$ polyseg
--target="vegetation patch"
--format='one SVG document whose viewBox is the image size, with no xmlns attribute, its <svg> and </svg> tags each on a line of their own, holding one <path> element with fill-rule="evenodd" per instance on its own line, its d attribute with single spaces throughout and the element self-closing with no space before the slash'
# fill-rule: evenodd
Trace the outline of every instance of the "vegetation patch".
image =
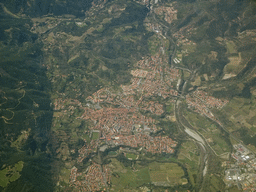
<svg viewBox="0 0 256 192">
<path fill-rule="evenodd" d="M 137 157 L 138 156 L 132 153 L 128 153 L 127 152 L 126 157 L 131 160 L 135 160 Z"/>
<path fill-rule="evenodd" d="M 116 191 L 127 189 L 135 189 L 140 186 L 141 186 L 146 183 L 149 183 L 150 181 L 150 177 L 148 172 L 148 168 L 138 167 L 140 168 L 135 171 L 128 167 L 124 167 L 120 162 L 115 159 L 111 159 L 112 162 L 111 162 L 110 166 L 113 166 L 111 183 L 112 187 L 113 190 Z"/>
<path fill-rule="evenodd" d="M 156 186 L 159 185 L 177 185 L 182 184 L 182 180 L 181 177 L 184 176 L 184 172 L 182 168 L 175 163 L 159 163 L 155 162 L 150 164 L 149 165 L 149 172 L 151 180 Z"/>
<path fill-rule="evenodd" d="M 20 161 L 13 166 L 9 166 L 6 168 L 2 170 L 0 170 L 0 186 L 4 188 L 8 186 L 9 183 L 15 181 L 21 176 L 20 173 L 22 171 L 24 162 L 22 161 Z"/>
<path fill-rule="evenodd" d="M 92 132 L 92 139 L 95 140 L 99 139 L 99 132 Z"/>
<path fill-rule="evenodd" d="M 232 41 L 226 41 L 227 51 L 229 54 L 237 53 L 236 46 L 234 42 Z"/>
<path fill-rule="evenodd" d="M 231 145 L 229 141 L 229 137 L 225 135 L 221 129 L 219 128 L 212 122 L 206 118 L 198 114 L 186 111 L 187 115 L 186 116 L 190 123 L 203 135 L 206 140 L 212 147 L 216 153 L 217 155 L 221 155 L 222 153 L 229 152 L 230 150 Z"/>
</svg>

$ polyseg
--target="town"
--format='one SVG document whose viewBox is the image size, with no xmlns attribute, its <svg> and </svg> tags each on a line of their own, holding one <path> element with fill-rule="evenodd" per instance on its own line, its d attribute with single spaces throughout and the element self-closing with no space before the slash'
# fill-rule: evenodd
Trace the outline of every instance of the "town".
<svg viewBox="0 0 256 192">
<path fill-rule="evenodd" d="M 152 135 L 162 130 L 158 123 L 158 117 L 164 116 L 166 112 L 165 106 L 166 102 L 174 104 L 177 99 L 182 98 L 190 109 L 206 117 L 223 126 L 219 119 L 210 111 L 213 109 L 221 109 L 230 102 L 226 99 L 219 99 L 209 95 L 206 88 L 194 87 L 185 97 L 181 96 L 180 87 L 182 84 L 182 70 L 189 71 L 192 75 L 192 69 L 188 68 L 184 68 L 183 57 L 188 55 L 188 49 L 195 49 L 197 44 L 188 38 L 195 31 L 191 25 L 183 26 L 171 36 L 175 39 L 177 51 L 172 60 L 175 64 L 171 65 L 169 59 L 166 55 L 168 48 L 167 38 L 162 24 L 146 18 L 144 25 L 147 30 L 155 33 L 155 39 L 149 43 L 155 47 L 151 55 L 144 56 L 137 62 L 133 64 L 130 73 L 131 76 L 130 83 L 122 84 L 115 87 L 111 86 L 106 86 L 101 88 L 86 98 L 84 103 L 76 99 L 63 99 L 59 98 L 55 100 L 54 107 L 55 111 L 62 111 L 70 116 L 75 115 L 75 111 L 78 109 L 83 112 L 76 114 L 76 120 L 82 120 L 88 123 L 87 128 L 84 134 L 90 136 L 84 139 L 85 144 L 78 150 L 79 155 L 75 162 L 81 163 L 89 159 L 91 163 L 85 172 L 79 172 L 76 167 L 71 168 L 70 185 L 80 190 L 87 191 L 105 190 L 110 182 L 111 178 L 111 172 L 105 164 L 102 168 L 96 161 L 90 158 L 100 152 L 104 152 L 113 148 L 118 149 L 119 153 L 124 152 L 125 157 L 129 160 L 139 160 L 141 152 L 156 154 L 172 154 L 175 152 L 178 142 L 167 136 L 158 135 L 153 137 Z M 229 188 L 236 184 L 239 189 L 248 190 L 255 190 L 255 177 L 256 163 L 255 156 L 241 144 L 233 145 L 236 152 L 232 154 L 232 158 L 237 162 L 231 163 L 228 161 L 223 163 L 223 167 L 226 169 L 225 174 L 224 181 Z M 171 24 L 177 20 L 177 11 L 174 3 L 166 7 L 160 6 L 150 12 L 154 12 L 156 17 L 161 17 L 166 23 Z M 211 51 L 211 57 L 216 58 L 218 52 Z M 135 154 L 132 159 L 130 155 L 126 156 L 125 152 Z M 149 1 L 143 1 L 142 4 L 148 4 Z M 204 74 L 206 80 L 208 82 L 208 76 Z M 61 118 L 60 113 L 55 118 Z M 79 90 L 75 90 L 77 94 L 79 96 Z M 97 178 L 93 177 L 97 174 Z M 98 185 L 94 182 L 97 181 Z"/>
<path fill-rule="evenodd" d="M 173 154 L 178 143 L 168 136 L 152 136 L 150 135 L 162 129 L 158 125 L 158 120 L 153 116 L 160 116 L 165 112 L 163 102 L 165 100 L 172 102 L 179 94 L 175 87 L 177 81 L 180 76 L 179 69 L 171 68 L 168 63 L 168 59 L 162 55 L 163 46 L 156 55 L 143 58 L 134 65 L 134 69 L 131 72 L 132 77 L 129 85 L 122 85 L 118 88 L 104 87 L 94 93 L 86 98 L 86 104 L 82 103 L 77 99 L 56 98 L 54 105 L 56 122 L 63 117 L 65 113 L 68 117 L 76 115 L 75 111 L 79 110 L 84 112 L 75 119 L 88 122 L 88 130 L 82 134 L 88 135 L 90 140 L 84 139 L 85 144 L 81 148 L 76 151 L 80 154 L 76 160 L 78 163 L 82 163 L 85 159 L 89 158 L 98 151 L 104 151 L 111 148 L 119 146 L 126 146 L 132 149 L 139 150 L 153 154 Z M 75 166 L 71 170 L 70 181 L 70 185 L 79 190 L 86 191 L 97 191 L 106 188 L 111 175 L 107 167 L 101 169 L 99 164 L 95 162 L 88 167 L 86 172 L 80 173 Z M 60 150 L 55 151 L 59 156 L 66 153 Z M 149 112 L 150 115 L 144 115 Z M 63 157 L 64 161 L 67 158 Z"/>
</svg>

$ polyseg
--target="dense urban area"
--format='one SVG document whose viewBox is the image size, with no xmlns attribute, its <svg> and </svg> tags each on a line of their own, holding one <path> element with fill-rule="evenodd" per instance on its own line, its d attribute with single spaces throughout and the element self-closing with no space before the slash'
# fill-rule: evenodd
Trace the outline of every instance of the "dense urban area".
<svg viewBox="0 0 256 192">
<path fill-rule="evenodd" d="M 256 2 L 249 0 L 214 0 L 210 1 L 182 0 L 93 0 L 75 1 L 40 0 L 10 1 L 0 0 L 0 91 L 0 191 L 117 191 L 158 192 L 162 191 L 201 192 L 217 192 L 256 191 L 256 64 Z"/>
</svg>

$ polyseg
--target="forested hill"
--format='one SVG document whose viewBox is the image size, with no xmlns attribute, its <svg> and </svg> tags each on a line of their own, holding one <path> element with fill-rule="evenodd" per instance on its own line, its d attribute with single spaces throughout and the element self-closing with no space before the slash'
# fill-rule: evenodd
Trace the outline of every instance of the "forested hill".
<svg viewBox="0 0 256 192">
<path fill-rule="evenodd" d="M 51 86 L 46 76 L 46 69 L 39 63 L 42 59 L 42 43 L 38 40 L 38 36 L 29 31 L 32 23 L 29 19 L 23 19 L 15 17 L 3 11 L 0 18 L 0 98 L 0 165 L 1 169 L 0 174 L 0 190 L 9 191 L 51 191 L 52 183 L 50 160 L 52 154 L 49 148 L 46 147 L 48 143 L 51 125 L 52 114 L 52 110 L 50 106 L 50 98 L 49 93 Z"/>
<path fill-rule="evenodd" d="M 65 14 L 71 14 L 77 16 L 84 16 L 85 11 L 87 11 L 91 6 L 92 0 L 82 0 L 84 1 L 78 0 L 1 0 L 0 2 L 4 4 L 8 10 L 12 12 L 13 13 L 18 13 L 20 12 L 27 15 L 32 17 L 45 15 L 48 14 L 60 15 Z"/>
</svg>

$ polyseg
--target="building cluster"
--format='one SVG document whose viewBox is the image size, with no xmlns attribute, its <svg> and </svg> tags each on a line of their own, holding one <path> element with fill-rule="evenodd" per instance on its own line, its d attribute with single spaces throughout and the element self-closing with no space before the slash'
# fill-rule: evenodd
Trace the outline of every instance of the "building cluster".
<svg viewBox="0 0 256 192">
<path fill-rule="evenodd" d="M 72 111 L 76 108 L 74 106 L 82 107 L 82 105 L 80 101 L 76 99 L 72 99 L 68 98 L 67 99 L 57 98 L 53 104 L 54 106 L 54 110 L 56 111 L 65 109 L 64 110 L 65 113 L 65 110 Z M 68 108 L 65 107 L 67 104 Z"/>
<path fill-rule="evenodd" d="M 164 15 L 164 20 L 168 23 L 170 24 L 174 21 L 172 20 L 177 20 L 177 12 L 179 12 L 172 7 L 167 7 L 161 6 L 159 7 L 154 9 L 154 12 L 158 15 Z"/>
<path fill-rule="evenodd" d="M 163 59 L 160 54 L 161 53 L 157 53 L 156 55 L 148 57 L 142 57 L 142 60 L 139 60 L 134 66 L 134 67 L 146 70 L 156 71 L 160 71 L 163 65 L 166 65 L 168 62 L 167 58 L 164 57 Z"/>
<path fill-rule="evenodd" d="M 173 60 L 175 64 L 179 64 L 182 60 L 183 59 L 175 58 Z"/>
<path fill-rule="evenodd" d="M 76 166 L 71 169 L 70 180 L 70 186 L 74 187 L 74 190 L 81 191 L 85 191 L 83 192 L 90 191 L 105 191 L 108 186 L 108 185 L 110 182 L 111 177 L 110 170 L 107 165 L 101 165 L 94 163 L 91 164 L 84 173 L 78 173 Z M 81 178 L 77 179 L 78 175 Z"/>
<path fill-rule="evenodd" d="M 189 107 L 195 110 L 196 112 L 206 116 L 221 125 L 220 121 L 213 115 L 209 109 L 211 108 L 215 108 L 220 109 L 227 103 L 228 103 L 228 100 L 220 99 L 210 96 L 208 96 L 206 92 L 199 90 L 198 90 L 190 94 L 189 93 L 186 97 L 186 100 Z"/>
<path fill-rule="evenodd" d="M 132 84 L 127 86 L 122 86 L 122 90 L 123 89 L 125 94 L 134 94 L 135 90 L 140 93 L 143 93 L 144 97 L 148 97 L 156 95 L 163 97 L 164 99 L 170 96 L 177 96 L 178 92 L 173 89 L 173 81 L 177 80 L 180 76 L 178 70 L 176 69 L 170 68 L 167 63 L 167 58 L 162 58 L 159 53 L 154 56 L 152 56 L 148 58 L 142 58 L 142 60 L 138 61 L 135 65 L 136 68 L 141 69 L 145 71 L 148 71 L 144 77 L 145 78 L 138 78 L 138 73 L 133 72 L 134 78 L 132 78 Z"/>
<path fill-rule="evenodd" d="M 140 87 L 141 80 L 138 78 L 133 78 L 132 80 L 132 84 L 130 85 L 121 85 L 121 87 L 123 90 L 123 94 L 126 95 L 133 95 L 137 92 L 134 91 Z"/>
<path fill-rule="evenodd" d="M 191 95 L 187 95 L 186 97 L 186 101 L 188 105 L 188 107 L 193 109 L 196 112 L 200 114 L 204 115 L 209 118 L 213 120 L 219 124 L 221 125 L 220 121 L 218 120 L 208 108 L 207 105 L 198 98 L 196 97 L 191 97 Z"/>
<path fill-rule="evenodd" d="M 232 153 L 232 157 L 238 161 L 247 161 L 255 157 L 253 156 L 255 155 L 250 155 L 250 151 L 241 144 L 238 144 L 233 146 L 235 148 L 236 152 L 234 153 Z"/>
<path fill-rule="evenodd" d="M 228 100 L 224 99 L 219 99 L 212 96 L 208 96 L 208 93 L 204 91 L 200 90 L 195 90 L 197 91 L 194 91 L 192 95 L 195 97 L 199 98 L 203 102 L 205 103 L 208 108 L 215 108 L 220 109 L 224 107 L 228 102 Z"/>
<path fill-rule="evenodd" d="M 196 43 L 191 40 L 189 40 L 189 36 L 193 33 L 194 27 L 193 29 L 191 25 L 187 25 L 189 26 L 182 27 L 180 30 L 173 34 L 173 37 L 177 39 L 177 44 L 178 46 L 183 45 L 196 45 Z"/>
<path fill-rule="evenodd" d="M 114 137 L 112 137 L 111 141 L 110 139 L 107 143 L 111 145 L 124 145 L 134 147 L 142 147 L 148 152 L 155 154 L 160 153 L 158 154 L 165 153 L 173 153 L 174 151 L 174 149 L 172 148 L 176 147 L 177 143 L 170 138 L 166 136 L 164 137 L 160 136 L 156 137 L 152 137 L 147 134 L 139 133 L 140 134 L 126 136 L 122 135 L 118 135 Z M 148 127 L 144 127 L 145 131 L 147 128 Z"/>
<path fill-rule="evenodd" d="M 91 140 L 91 143 L 87 143 L 78 151 L 79 155 L 78 162 L 82 162 L 90 154 L 96 151 L 96 147 L 100 145 L 100 143 L 104 142 L 111 146 L 124 145 L 132 147 L 143 147 L 147 151 L 153 153 L 173 153 L 174 151 L 173 147 L 176 147 L 176 142 L 170 138 L 166 137 L 153 137 L 149 136 L 149 133 L 158 131 L 158 129 L 156 126 L 156 121 L 150 117 L 144 116 L 137 112 L 135 108 L 128 109 L 124 108 L 103 108 L 96 110 L 92 108 L 86 108 L 85 112 L 80 118 L 96 122 L 89 128 L 93 130 L 99 130 L 100 136 L 99 140 Z M 156 107 L 157 105 L 153 106 Z M 154 102 L 151 103 L 154 104 Z"/>
<path fill-rule="evenodd" d="M 134 125 L 138 124 L 150 127 L 152 131 L 156 131 L 157 129 L 155 124 L 155 120 L 150 117 L 147 117 L 139 113 L 138 112 L 136 108 L 133 108 L 129 109 L 118 107 L 120 108 L 104 107 L 103 108 L 96 110 L 92 108 L 85 108 L 85 112 L 84 113 L 80 118 L 87 120 L 93 121 L 93 125 L 89 128 L 100 130 L 103 136 L 111 134 L 119 133 L 126 134 L 130 134 L 132 133 L 132 129 Z"/>
<path fill-rule="evenodd" d="M 228 168 L 225 172 L 224 182 L 225 182 L 227 186 L 231 187 L 231 186 L 235 185 L 241 190 L 250 192 L 251 191 L 256 191 L 256 159 L 254 154 L 252 154 L 250 150 L 249 150 L 241 144 L 237 144 L 233 146 L 236 152 L 232 153 L 232 157 L 237 161 L 233 164 L 229 162 L 224 165 L 228 167 Z"/>
<path fill-rule="evenodd" d="M 158 115 L 160 115 L 164 113 L 163 106 L 163 105 L 156 102 L 151 101 L 147 102 L 144 101 L 140 104 L 143 105 L 139 108 L 142 110 L 148 111 L 148 110 L 152 113 Z"/>
<path fill-rule="evenodd" d="M 146 23 L 145 24 L 147 30 L 150 31 L 154 32 L 160 35 L 162 35 L 162 28 L 160 24 L 156 23 L 148 23 L 150 22 Z"/>
<path fill-rule="evenodd" d="M 82 161 L 88 157 L 91 153 L 95 153 L 97 149 L 97 147 L 100 143 L 100 141 L 96 140 L 92 140 L 88 143 L 86 143 L 83 147 L 78 150 L 79 156 L 77 160 L 77 162 L 81 163 Z"/>
<path fill-rule="evenodd" d="M 147 75 L 148 73 L 149 72 L 141 69 L 135 69 L 137 70 L 132 70 L 131 72 L 132 76 L 140 78 L 145 78 Z"/>
<path fill-rule="evenodd" d="M 168 97 L 177 96 L 178 94 L 178 92 L 165 84 L 167 83 L 161 80 L 163 75 L 163 73 L 151 72 L 149 72 L 145 79 L 133 78 L 132 79 L 132 83 L 131 85 L 127 85 L 121 86 L 125 95 L 136 94 L 136 93 L 143 94 L 144 97 L 159 96 L 164 98 L 164 99 Z M 170 85 L 172 85 L 172 83 L 173 82 L 169 81 Z"/>
<path fill-rule="evenodd" d="M 180 76 L 177 69 L 173 69 L 167 66 L 167 59 L 163 59 L 159 54 L 154 55 L 149 58 L 143 58 L 135 64 L 136 69 L 132 70 L 131 73 L 133 77 L 130 85 L 121 85 L 122 92 L 113 91 L 108 88 L 103 88 L 96 92 L 91 96 L 87 97 L 87 101 L 91 101 L 93 103 L 98 103 L 97 108 L 100 109 L 101 108 L 99 104 L 103 102 L 106 103 L 119 106 L 131 110 L 132 108 L 141 109 L 146 111 L 150 111 L 155 114 L 160 115 L 163 113 L 163 109 L 162 105 L 156 102 L 151 101 L 147 103 L 143 100 L 148 97 L 157 96 L 163 97 L 165 100 L 167 97 L 178 96 L 178 92 L 173 88 L 173 81 L 177 80 Z M 135 96 L 140 98 L 135 100 Z M 165 67 L 162 66 L 165 65 Z M 88 114 L 82 116 L 88 115 Z"/>
<path fill-rule="evenodd" d="M 71 169 L 70 178 L 70 182 L 75 182 L 77 178 L 77 170 L 78 170 L 75 166 Z"/>
<path fill-rule="evenodd" d="M 150 71 L 154 71 L 160 73 L 162 72 L 167 73 L 169 73 L 165 75 L 168 76 L 171 80 L 175 80 L 179 78 L 180 77 L 179 70 L 177 69 L 172 68 L 168 66 L 168 58 L 164 57 L 165 58 L 161 57 L 160 53 L 158 53 L 155 55 L 150 57 L 144 58 L 146 57 L 142 57 L 142 60 L 140 60 L 136 63 L 134 67 L 141 69 Z"/>
</svg>

